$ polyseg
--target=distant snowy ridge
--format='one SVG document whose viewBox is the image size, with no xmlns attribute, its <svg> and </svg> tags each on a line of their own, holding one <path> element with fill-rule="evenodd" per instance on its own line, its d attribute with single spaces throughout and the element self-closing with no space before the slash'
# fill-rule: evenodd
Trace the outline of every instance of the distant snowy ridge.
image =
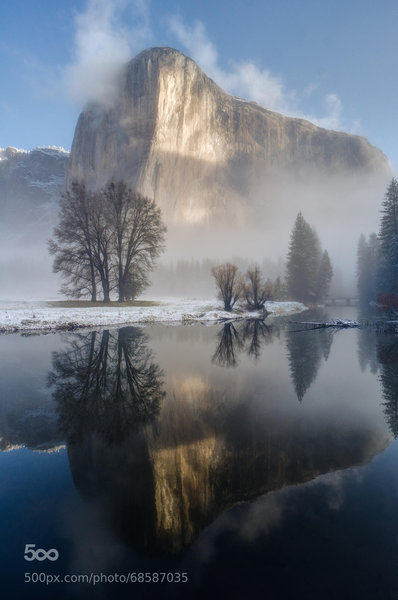
<svg viewBox="0 0 398 600">
<path fill-rule="evenodd" d="M 18 155 L 26 155 L 39 151 L 43 153 L 46 153 L 52 156 L 62 155 L 65 156 L 65 155 L 69 156 L 70 151 L 58 146 L 53 145 L 49 146 L 39 146 L 31 150 L 27 150 L 14 147 L 10 146 L 3 148 L 2 146 L 0 149 L 0 160 L 6 160 L 14 157 Z"/>
<path fill-rule="evenodd" d="M 16 331 L 41 331 L 63 329 L 73 329 L 87 327 L 119 326 L 137 323 L 187 323 L 196 321 L 205 322 L 215 322 L 222 319 L 258 318 L 261 314 L 252 312 L 240 313 L 225 312 L 219 302 L 212 300 L 176 299 L 159 302 L 159 306 L 139 307 L 117 307 L 59 308 L 36 303 L 20 305 L 2 303 L 0 311 L 0 332 L 6 333 Z M 281 316 L 295 314 L 306 310 L 306 306 L 298 302 L 267 302 L 265 307 L 272 316 Z"/>
<path fill-rule="evenodd" d="M 65 188 L 65 174 L 69 161 L 69 152 L 63 148 L 55 146 L 42 146 L 28 151 L 23 149 L 12 147 L 0 148 L 0 223 L 9 233 L 23 231 L 25 225 L 41 220 L 44 207 L 50 204 L 54 207 L 52 219 L 48 226 L 47 237 L 50 232 L 58 212 L 58 201 Z M 39 241 L 46 233 L 39 229 L 36 236 Z"/>
</svg>

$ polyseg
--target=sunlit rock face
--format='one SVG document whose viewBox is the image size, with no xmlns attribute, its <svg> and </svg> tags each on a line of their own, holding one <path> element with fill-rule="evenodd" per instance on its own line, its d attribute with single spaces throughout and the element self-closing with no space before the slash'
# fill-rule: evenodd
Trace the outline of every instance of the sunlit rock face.
<svg viewBox="0 0 398 600">
<path fill-rule="evenodd" d="M 111 178 L 124 179 L 134 188 L 156 200 L 169 222 L 192 223 L 208 222 L 219 216 L 233 215 L 236 222 L 245 218 L 258 202 L 258 186 L 274 173 L 294 172 L 301 176 L 309 169 L 329 175 L 350 172 L 389 172 L 389 162 L 383 153 L 362 137 L 320 128 L 305 120 L 286 117 L 253 103 L 233 97 L 225 92 L 203 73 L 194 61 L 172 48 L 152 48 L 141 53 L 129 63 L 121 77 L 117 99 L 112 109 L 104 109 L 97 105 L 90 105 L 80 116 L 74 136 L 68 180 L 82 179 L 97 187 L 103 185 Z"/>
</svg>

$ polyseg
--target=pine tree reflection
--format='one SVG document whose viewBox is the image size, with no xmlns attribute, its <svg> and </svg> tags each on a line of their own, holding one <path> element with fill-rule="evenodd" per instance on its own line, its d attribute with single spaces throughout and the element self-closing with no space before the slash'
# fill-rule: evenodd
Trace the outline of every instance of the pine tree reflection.
<svg viewBox="0 0 398 600">
<path fill-rule="evenodd" d="M 152 353 L 146 345 L 146 336 L 141 329 L 126 327 L 114 333 L 107 330 L 101 333 L 93 332 L 75 335 L 66 351 L 53 354 L 53 370 L 49 376 L 49 384 L 54 386 L 53 397 L 58 402 L 61 428 L 68 442 L 77 442 L 89 432 L 96 432 L 109 442 L 120 441 L 126 434 L 154 418 L 159 410 L 160 401 L 165 394 L 163 390 L 163 374 L 158 365 L 154 363 Z"/>
<path fill-rule="evenodd" d="M 290 374 L 298 400 L 301 402 L 309 388 L 316 379 L 323 358 L 325 361 L 328 359 L 334 335 L 333 329 L 328 329 L 300 331 L 292 330 L 287 331 L 286 338 Z"/>
<path fill-rule="evenodd" d="M 379 376 L 382 386 L 383 397 L 385 401 L 383 404 L 385 417 L 391 432 L 396 439 L 398 436 L 398 337 L 381 335 L 377 341 L 377 354 L 380 365 L 380 371 Z"/>
<path fill-rule="evenodd" d="M 249 356 L 257 360 L 260 357 L 263 346 L 267 343 L 271 342 L 273 338 L 273 329 L 265 324 L 263 319 L 247 319 L 238 324 L 230 322 L 224 324 L 218 334 L 218 338 L 219 342 L 212 358 L 213 363 L 223 367 L 236 367 L 238 364 L 238 355 L 244 352 Z"/>
<path fill-rule="evenodd" d="M 326 329 L 321 329 L 317 332 L 320 346 L 323 357 L 326 362 L 328 360 L 334 336 L 334 331 L 329 328 L 324 328 Z"/>
<path fill-rule="evenodd" d="M 379 369 L 379 362 L 377 354 L 377 330 L 372 326 L 365 326 L 357 329 L 358 341 L 358 359 L 361 370 L 363 373 L 369 365 L 371 373 L 376 374 Z M 361 308 L 358 318 L 359 321 L 363 323 L 374 322 L 375 318 L 375 314 Z"/>
</svg>

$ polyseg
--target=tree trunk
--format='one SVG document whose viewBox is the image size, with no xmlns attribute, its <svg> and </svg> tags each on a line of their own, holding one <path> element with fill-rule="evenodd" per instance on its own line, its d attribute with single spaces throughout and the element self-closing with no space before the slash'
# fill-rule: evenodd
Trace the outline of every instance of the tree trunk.
<svg viewBox="0 0 398 600">
<path fill-rule="evenodd" d="M 91 260 L 90 261 L 90 265 L 91 283 L 91 300 L 92 302 L 96 302 L 97 298 L 97 291 L 95 277 L 95 271 L 94 266 Z"/>
<path fill-rule="evenodd" d="M 125 299 L 125 276 L 119 271 L 118 291 L 119 295 L 118 300 L 118 302 L 123 302 Z"/>
<path fill-rule="evenodd" d="M 103 297 L 104 303 L 109 303 L 110 301 L 110 281 L 108 263 L 108 259 L 107 255 L 105 255 L 104 260 L 104 264 L 101 276 L 102 281 L 103 293 Z"/>
</svg>

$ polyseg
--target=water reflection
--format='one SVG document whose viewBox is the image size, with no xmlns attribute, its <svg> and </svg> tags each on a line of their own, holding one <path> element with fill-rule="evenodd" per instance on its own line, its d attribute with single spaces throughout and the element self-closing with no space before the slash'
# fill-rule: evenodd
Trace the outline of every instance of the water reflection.
<svg viewBox="0 0 398 600">
<path fill-rule="evenodd" d="M 369 367 L 370 372 L 378 375 L 381 386 L 385 419 L 393 436 L 398 438 L 398 338 L 396 335 L 383 333 L 373 326 L 368 326 L 358 330 L 358 359 L 361 370 L 364 371 Z"/>
<path fill-rule="evenodd" d="M 298 399 L 301 403 L 306 393 L 316 378 L 323 359 L 327 362 L 333 340 L 334 330 L 329 328 L 314 330 L 303 330 L 291 329 L 287 331 L 286 343 L 288 354 L 289 368 L 292 381 Z"/>
<path fill-rule="evenodd" d="M 309 481 L 321 474 L 365 463 L 387 445 L 389 437 L 377 425 L 367 421 L 357 423 L 350 418 L 337 421 L 320 412 L 306 415 L 292 406 L 287 407 L 283 391 L 278 391 L 279 380 L 283 378 L 270 363 L 268 371 L 263 370 L 273 355 L 263 356 L 266 346 L 275 340 L 273 331 L 259 320 L 242 323 L 226 323 L 220 329 L 207 332 L 213 340 L 216 332 L 217 344 L 212 360 L 213 370 L 204 373 L 198 364 L 191 364 L 191 372 L 165 372 L 165 378 L 148 345 L 149 339 L 141 329 L 125 328 L 118 331 L 72 335 L 65 351 L 54 353 L 50 381 L 58 407 L 61 426 L 66 438 L 73 479 L 83 498 L 101 511 L 103 523 L 120 536 L 126 543 L 145 555 L 165 555 L 178 553 L 195 541 L 203 529 L 221 513 L 233 505 L 287 485 Z M 290 369 L 301 398 L 315 377 L 321 361 L 328 358 L 333 337 L 331 330 L 310 332 L 286 332 Z M 166 351 L 176 364 L 188 352 L 189 336 L 185 330 L 181 340 L 170 341 Z M 245 369 L 233 369 L 234 378 L 218 379 L 225 371 L 218 366 L 236 366 L 239 355 L 243 353 L 255 359 L 252 363 L 253 372 L 247 373 Z M 196 343 L 196 360 L 200 362 L 202 349 L 208 362 L 208 347 Z M 336 413 L 335 407 L 327 406 L 331 416 Z"/>
<path fill-rule="evenodd" d="M 358 359 L 361 370 L 364 371 L 369 367 L 371 373 L 376 374 L 378 371 L 380 366 L 377 351 L 376 334 L 374 328 L 370 327 L 365 327 L 358 330 Z"/>
<path fill-rule="evenodd" d="M 62 433 L 59 437 L 65 439 L 73 480 L 89 511 L 100 515 L 101 527 L 116 534 L 126 544 L 144 555 L 173 555 L 193 544 L 203 530 L 223 512 L 232 506 L 286 486 L 311 481 L 319 475 L 366 463 L 388 445 L 390 438 L 379 402 L 376 378 L 358 368 L 355 337 L 362 332 L 348 331 L 334 333 L 329 329 L 301 332 L 289 325 L 268 327 L 261 321 L 242 322 L 212 327 L 153 327 L 146 329 L 128 327 L 113 331 L 71 333 L 49 339 L 54 349 L 48 389 L 42 397 L 43 406 L 49 405 L 51 390 Z M 383 389 L 385 416 L 393 433 L 397 433 L 398 351 L 396 338 L 372 335 L 373 354 L 377 357 Z M 11 409 L 0 413 L 0 430 L 4 438 L 10 433 L 6 428 Z M 30 440 L 33 435 L 22 426 L 12 439 Z M 34 394 L 33 379 L 27 378 L 26 390 Z M 305 403 L 299 405 L 292 389 L 291 381 L 300 400 L 307 394 Z M 55 438 L 49 426 L 47 443 Z M 340 386 L 334 386 L 337 372 Z M 342 368 L 347 379 L 341 382 Z M 317 385 L 308 390 L 318 376 Z"/>
<path fill-rule="evenodd" d="M 375 328 L 369 325 L 358 329 L 358 358 L 360 367 L 363 372 L 369 367 L 371 373 L 376 374 L 379 368 L 379 361 L 377 353 L 377 338 Z M 371 309 L 368 309 L 361 308 L 360 312 L 358 316 L 358 320 L 364 323 L 371 323 L 375 321 L 376 314 L 368 311 Z"/>
<path fill-rule="evenodd" d="M 377 357 L 380 365 L 379 376 L 382 386 L 384 412 L 386 420 L 394 437 L 398 438 L 398 337 L 394 336 L 388 336 L 380 335 L 377 340 Z"/>
<path fill-rule="evenodd" d="M 264 345 L 273 341 L 273 337 L 277 328 L 273 328 L 265 324 L 264 320 L 258 319 L 248 319 L 238 323 L 228 322 L 223 325 L 217 335 L 218 340 L 218 344 L 212 358 L 213 363 L 223 367 L 236 367 L 238 364 L 238 358 L 239 354 L 244 352 L 249 356 L 258 360 Z"/>
<path fill-rule="evenodd" d="M 79 440 L 90 431 L 96 432 L 109 442 L 118 442 L 140 425 L 153 420 L 159 410 L 161 400 L 165 394 L 163 387 L 163 374 L 159 366 L 154 362 L 152 353 L 147 346 L 147 337 L 141 329 L 125 327 L 111 333 L 108 329 L 100 333 L 94 332 L 78 334 L 71 339 L 66 351 L 53 353 L 53 370 L 49 376 L 49 385 L 53 387 L 53 397 L 58 404 L 61 428 L 68 441 L 73 443 Z"/>
</svg>

